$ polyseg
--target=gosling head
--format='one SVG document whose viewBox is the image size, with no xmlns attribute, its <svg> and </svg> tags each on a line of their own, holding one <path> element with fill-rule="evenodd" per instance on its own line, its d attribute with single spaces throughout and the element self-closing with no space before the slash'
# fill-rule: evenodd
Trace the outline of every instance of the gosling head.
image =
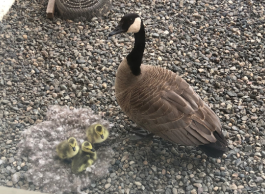
<svg viewBox="0 0 265 194">
<path fill-rule="evenodd" d="M 82 144 L 82 151 L 89 153 L 94 153 L 95 151 L 95 149 L 93 149 L 92 144 L 90 142 L 86 141 L 85 140 Z"/>
<path fill-rule="evenodd" d="M 139 15 L 135 13 L 130 13 L 132 14 L 128 14 L 124 16 L 123 16 L 119 23 L 119 24 L 115 29 L 115 30 L 110 33 L 109 36 L 111 36 L 122 33 L 138 33 L 140 31 L 142 23 L 141 19 Z"/>
<path fill-rule="evenodd" d="M 94 129 L 97 134 L 98 135 L 102 138 L 100 139 L 104 139 L 104 131 L 102 130 L 104 130 L 102 125 L 98 124 L 94 126 Z"/>
<path fill-rule="evenodd" d="M 73 151 L 76 151 L 77 146 L 77 142 L 75 138 L 74 137 L 70 137 L 68 140 L 68 143 L 70 147 Z"/>
</svg>

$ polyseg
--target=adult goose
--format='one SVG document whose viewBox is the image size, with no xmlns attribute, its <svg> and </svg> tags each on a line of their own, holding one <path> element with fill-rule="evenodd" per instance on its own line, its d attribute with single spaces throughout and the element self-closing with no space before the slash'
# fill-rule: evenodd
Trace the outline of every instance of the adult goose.
<svg viewBox="0 0 265 194">
<path fill-rule="evenodd" d="M 131 119 L 139 126 L 164 139 L 178 144 L 190 146 L 199 146 L 209 157 L 221 157 L 227 150 L 227 141 L 222 133 L 221 124 L 218 117 L 194 91 L 185 80 L 173 72 L 163 68 L 141 64 L 145 47 L 145 31 L 143 22 L 138 14 L 132 13 L 124 16 L 120 21 L 116 29 L 108 35 L 111 36 L 122 33 L 134 33 L 135 41 L 134 48 L 121 63 L 118 68 L 116 75 L 115 86 L 115 92 L 117 101 L 121 108 L 126 114 Z"/>
</svg>

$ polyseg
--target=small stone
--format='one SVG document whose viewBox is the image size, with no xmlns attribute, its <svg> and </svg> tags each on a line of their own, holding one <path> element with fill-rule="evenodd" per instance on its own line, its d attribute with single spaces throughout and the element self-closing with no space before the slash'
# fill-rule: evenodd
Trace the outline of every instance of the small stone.
<svg viewBox="0 0 265 194">
<path fill-rule="evenodd" d="M 11 144 L 12 142 L 12 140 L 8 140 L 7 139 L 6 144 Z"/>
<path fill-rule="evenodd" d="M 231 97 L 236 97 L 238 95 L 234 92 L 229 92 L 231 91 L 227 92 L 227 94 Z"/>
<path fill-rule="evenodd" d="M 157 170 L 157 167 L 155 166 L 153 166 L 151 167 L 154 172 L 158 171 Z"/>
<path fill-rule="evenodd" d="M 200 179 L 201 178 L 202 178 L 206 176 L 206 173 L 202 172 L 199 174 Z"/>
<path fill-rule="evenodd" d="M 197 194 L 197 193 L 196 189 L 193 189 L 189 192 L 192 194 Z"/>
<path fill-rule="evenodd" d="M 178 194 L 178 192 L 176 188 L 173 188 L 172 191 L 173 194 Z"/>
<path fill-rule="evenodd" d="M 135 182 L 135 185 L 139 186 L 143 185 L 139 182 Z"/>
<path fill-rule="evenodd" d="M 179 176 L 178 174 L 176 177 L 177 180 L 180 180 L 181 178 L 180 174 Z"/>
<path fill-rule="evenodd" d="M 166 30 L 165 32 L 164 30 L 164 34 L 168 35 L 169 33 L 170 32 Z"/>
<path fill-rule="evenodd" d="M 146 161 L 143 162 L 144 165 L 148 165 L 148 162 Z"/>
<path fill-rule="evenodd" d="M 237 187 L 234 183 L 230 185 L 230 189 L 235 190 L 237 190 Z"/>
<path fill-rule="evenodd" d="M 72 69 L 76 69 L 78 66 L 78 64 L 73 64 L 69 67 Z"/>
<path fill-rule="evenodd" d="M 29 106 L 28 108 L 27 106 L 27 111 L 29 111 L 33 108 Z"/>
<path fill-rule="evenodd" d="M 194 183 L 193 185 L 198 188 L 201 188 L 202 186 L 202 184 L 198 183 Z"/>
<path fill-rule="evenodd" d="M 190 162 L 187 167 L 190 171 L 193 167 L 193 166 Z"/>
<path fill-rule="evenodd" d="M 105 90 L 107 88 L 107 84 L 105 83 L 103 83 L 102 86 Z"/>
<path fill-rule="evenodd" d="M 83 64 L 87 62 L 84 60 L 77 60 L 75 61 L 79 64 Z"/>
<path fill-rule="evenodd" d="M 16 172 L 16 173 L 12 175 L 12 180 L 13 184 L 15 184 L 19 181 L 20 177 L 20 172 Z"/>
<path fill-rule="evenodd" d="M 179 5 L 181 7 L 183 7 L 183 2 L 184 4 L 183 0 L 180 0 Z"/>
<path fill-rule="evenodd" d="M 247 75 L 246 77 L 245 75 L 243 78 L 244 81 L 247 81 L 248 79 Z"/>
<path fill-rule="evenodd" d="M 5 83 L 9 86 L 13 86 L 12 85 L 11 81 L 7 81 L 7 83 Z"/>
<path fill-rule="evenodd" d="M 202 16 L 198 13 L 194 13 L 192 16 L 200 19 Z"/>
<path fill-rule="evenodd" d="M 236 67 L 234 66 L 229 69 L 231 70 L 236 70 Z"/>
<path fill-rule="evenodd" d="M 228 111 L 230 109 L 232 109 L 232 105 L 230 104 L 228 104 L 227 107 Z"/>
<path fill-rule="evenodd" d="M 52 96 L 53 98 L 57 98 L 57 94 L 55 93 L 53 93 Z"/>
<path fill-rule="evenodd" d="M 247 145 L 244 150 L 247 152 L 251 151 L 252 150 L 252 146 L 251 145 Z"/>
<path fill-rule="evenodd" d="M 109 183 L 105 185 L 105 189 L 107 189 L 112 185 Z"/>
<path fill-rule="evenodd" d="M 213 190 L 216 191 L 218 190 L 218 187 L 214 187 Z"/>
<path fill-rule="evenodd" d="M 25 34 L 24 33 L 23 37 L 26 41 L 27 39 L 27 35 Z"/>
<path fill-rule="evenodd" d="M 159 59 L 157 60 L 162 61 L 162 58 L 160 57 L 157 58 Z"/>
<path fill-rule="evenodd" d="M 160 37 L 159 36 L 159 34 L 155 33 L 153 33 L 152 36 L 156 38 Z"/>
<path fill-rule="evenodd" d="M 2 100 L 1 103 L 6 104 L 10 103 L 9 102 L 8 100 Z"/>
<path fill-rule="evenodd" d="M 245 121 L 249 118 L 247 116 L 243 116 L 242 119 L 244 121 Z"/>
<path fill-rule="evenodd" d="M 83 67 L 83 70 L 87 72 L 89 72 L 89 67 Z"/>
<path fill-rule="evenodd" d="M 41 54 L 45 57 L 48 58 L 49 56 L 48 52 L 44 50 L 42 52 L 41 50 Z M 57 67 L 57 70 L 60 70 L 61 67 Z"/>
<path fill-rule="evenodd" d="M 13 182 L 12 181 L 8 181 L 6 184 L 6 186 L 11 187 L 13 186 Z"/>
<path fill-rule="evenodd" d="M 259 177 L 257 177 L 255 181 L 256 182 L 260 183 L 263 182 L 263 178 Z"/>
</svg>

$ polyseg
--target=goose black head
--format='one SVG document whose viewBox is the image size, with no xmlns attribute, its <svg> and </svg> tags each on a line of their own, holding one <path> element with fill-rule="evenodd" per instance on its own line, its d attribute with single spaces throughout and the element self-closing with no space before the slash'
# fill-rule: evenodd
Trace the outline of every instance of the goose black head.
<svg viewBox="0 0 265 194">
<path fill-rule="evenodd" d="M 109 36 L 111 36 L 122 33 L 136 33 L 140 31 L 141 27 L 141 19 L 139 15 L 135 13 L 130 13 L 132 14 L 128 14 L 124 16 L 123 16 L 119 23 L 119 24 L 115 29 L 115 30 L 110 33 Z"/>
</svg>

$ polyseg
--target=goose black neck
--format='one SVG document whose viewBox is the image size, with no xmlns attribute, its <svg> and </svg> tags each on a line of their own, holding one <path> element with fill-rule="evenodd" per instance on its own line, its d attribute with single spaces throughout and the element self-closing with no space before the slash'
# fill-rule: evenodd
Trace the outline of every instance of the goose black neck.
<svg viewBox="0 0 265 194">
<path fill-rule="evenodd" d="M 145 31 L 144 26 L 142 21 L 141 23 L 141 27 L 139 32 L 134 34 L 135 40 L 135 42 L 133 50 L 127 55 L 127 61 L 132 73 L 136 76 L 140 75 L 141 74 L 141 70 L 140 68 L 142 61 L 144 51 L 145 47 Z"/>
</svg>

